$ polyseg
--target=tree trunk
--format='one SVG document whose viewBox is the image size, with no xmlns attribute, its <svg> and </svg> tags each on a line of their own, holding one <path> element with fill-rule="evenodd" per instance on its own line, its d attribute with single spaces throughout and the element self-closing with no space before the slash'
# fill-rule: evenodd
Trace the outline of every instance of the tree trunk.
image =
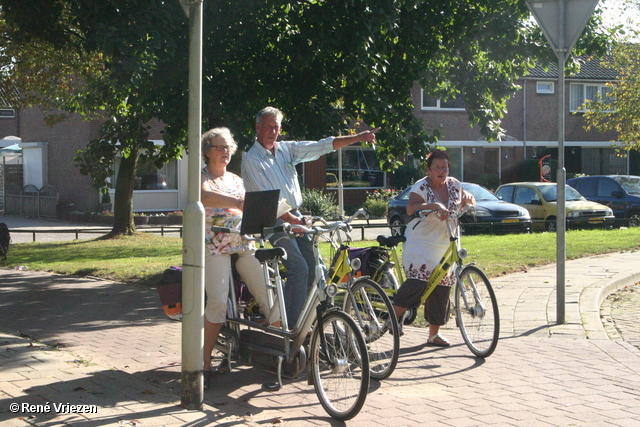
<svg viewBox="0 0 640 427">
<path fill-rule="evenodd" d="M 133 219 L 133 196 L 134 182 L 138 157 L 138 149 L 134 147 L 128 157 L 122 157 L 118 171 L 115 193 L 114 204 L 114 225 L 112 231 L 105 237 L 114 237 L 120 235 L 133 235 L 137 231 Z"/>
</svg>

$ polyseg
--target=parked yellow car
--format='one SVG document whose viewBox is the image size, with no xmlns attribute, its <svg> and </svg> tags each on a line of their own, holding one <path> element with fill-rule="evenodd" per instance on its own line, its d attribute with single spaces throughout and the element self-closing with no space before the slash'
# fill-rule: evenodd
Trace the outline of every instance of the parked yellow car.
<svg viewBox="0 0 640 427">
<path fill-rule="evenodd" d="M 529 182 L 519 182 L 500 185 L 496 191 L 496 196 L 505 201 L 524 207 L 529 211 L 533 224 L 532 229 L 539 230 L 556 231 L 557 203 L 557 183 Z M 611 209 L 604 205 L 587 200 L 571 187 L 566 185 L 566 199 L 565 206 L 567 222 L 567 227 L 612 227 L 615 218 Z"/>
</svg>

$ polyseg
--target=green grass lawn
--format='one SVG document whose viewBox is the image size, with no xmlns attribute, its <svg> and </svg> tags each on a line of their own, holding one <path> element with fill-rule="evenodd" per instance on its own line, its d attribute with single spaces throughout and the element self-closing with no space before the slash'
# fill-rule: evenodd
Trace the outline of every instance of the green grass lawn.
<svg viewBox="0 0 640 427">
<path fill-rule="evenodd" d="M 158 283 L 165 268 L 182 263 L 182 242 L 181 238 L 165 237 L 142 233 L 138 235 L 109 240 L 80 240 L 64 242 L 11 244 L 8 261 L 0 261 L 0 267 L 26 266 L 30 269 L 85 276 L 93 276 L 125 283 L 133 283 L 150 286 Z M 525 234 L 462 236 L 462 245 L 469 251 L 467 262 L 474 262 L 492 277 L 555 262 L 556 252 L 556 234 L 540 233 Z M 603 253 L 636 250 L 640 247 L 640 227 L 634 228 L 610 230 L 569 230 L 566 236 L 566 251 L 568 259 Z M 321 247 L 324 258 L 328 260 L 330 253 L 330 246 L 324 242 Z M 352 245 L 359 246 L 378 245 L 373 241 L 359 241 Z"/>
<path fill-rule="evenodd" d="M 41 270 L 65 274 L 97 277 L 125 283 L 135 283 L 145 285 L 155 285 L 161 278 L 162 272 L 171 265 L 182 265 L 182 242 L 180 238 L 158 236 L 144 233 L 108 240 L 97 239 L 39 243 L 39 242 L 11 245 L 8 260 L 1 264 L 12 268 L 19 265 L 27 266 L 31 270 Z"/>
</svg>

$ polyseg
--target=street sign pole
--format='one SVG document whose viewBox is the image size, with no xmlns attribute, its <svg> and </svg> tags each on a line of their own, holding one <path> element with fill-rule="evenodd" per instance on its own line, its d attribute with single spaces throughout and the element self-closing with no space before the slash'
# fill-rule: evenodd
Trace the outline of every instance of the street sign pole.
<svg viewBox="0 0 640 427">
<path fill-rule="evenodd" d="M 565 122 L 565 62 L 596 7 L 598 0 L 526 0 L 527 5 L 554 51 L 558 59 L 558 159 L 557 182 L 557 211 L 556 220 L 557 240 L 556 244 L 557 256 L 556 264 L 557 268 L 557 324 L 565 324 L 565 284 L 566 240 L 566 177 L 564 144 Z"/>
<path fill-rule="evenodd" d="M 557 186 L 556 247 L 557 257 L 556 275 L 557 293 L 556 311 L 557 315 L 556 320 L 558 324 L 565 324 L 566 266 L 566 176 L 564 149 L 565 119 L 564 109 L 565 103 L 565 74 L 566 48 L 563 53 L 564 37 L 561 37 L 560 49 L 556 52 L 558 59 L 558 155 Z M 564 34 L 565 9 L 564 2 L 560 1 L 558 5 L 559 13 L 559 34 Z"/>
</svg>

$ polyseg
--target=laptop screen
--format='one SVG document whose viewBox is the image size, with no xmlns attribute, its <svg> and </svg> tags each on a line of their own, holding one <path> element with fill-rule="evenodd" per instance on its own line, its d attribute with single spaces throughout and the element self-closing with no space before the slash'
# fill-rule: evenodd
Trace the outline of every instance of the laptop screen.
<svg viewBox="0 0 640 427">
<path fill-rule="evenodd" d="M 263 228 L 275 226 L 280 190 L 272 190 L 249 192 L 245 193 L 243 216 L 240 231 L 242 235 L 262 234 Z"/>
</svg>

